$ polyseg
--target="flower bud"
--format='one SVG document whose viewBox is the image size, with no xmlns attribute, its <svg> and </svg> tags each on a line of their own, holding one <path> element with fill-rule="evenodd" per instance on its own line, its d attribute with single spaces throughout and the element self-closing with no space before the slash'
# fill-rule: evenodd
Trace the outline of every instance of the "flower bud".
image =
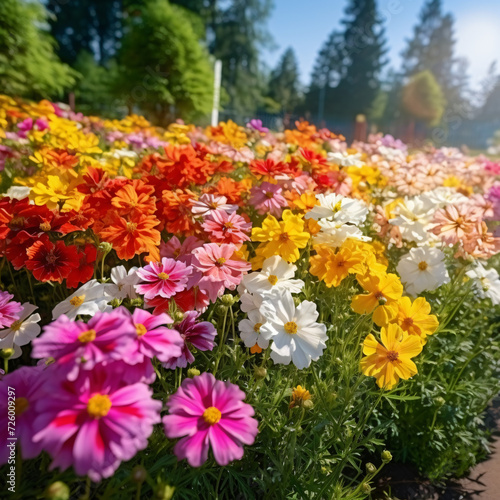
<svg viewBox="0 0 500 500">
<path fill-rule="evenodd" d="M 295 306 L 298 307 L 301 303 L 300 298 L 295 296 L 294 295 L 293 299 Z"/>
<path fill-rule="evenodd" d="M 140 298 L 131 299 L 130 302 L 131 306 L 137 307 L 141 307 L 144 305 L 144 301 L 143 299 L 139 297 Z"/>
<path fill-rule="evenodd" d="M 376 471 L 377 470 L 374 464 L 372 463 L 367 463 L 365 467 L 368 474 L 374 474 Z"/>
<path fill-rule="evenodd" d="M 147 478 L 147 470 L 141 465 L 137 465 L 132 469 L 131 476 L 132 481 L 136 483 L 143 483 Z"/>
<path fill-rule="evenodd" d="M 221 316 L 225 314 L 228 308 L 228 307 L 221 303 L 216 306 L 215 309 L 216 314 Z"/>
<path fill-rule="evenodd" d="M 196 368 L 189 368 L 187 372 L 187 376 L 190 378 L 192 378 L 196 376 L 199 376 L 201 372 Z"/>
<path fill-rule="evenodd" d="M 175 487 L 169 485 L 161 484 L 156 489 L 154 498 L 158 500 L 171 500 L 173 496 L 175 491 Z"/>
<path fill-rule="evenodd" d="M 312 409 L 314 407 L 314 403 L 313 401 L 309 399 L 310 400 L 305 400 L 302 404 L 303 408 L 308 409 Z"/>
<path fill-rule="evenodd" d="M 372 489 L 369 483 L 363 483 L 362 487 L 362 491 L 366 494 L 369 494 L 372 490 Z"/>
<path fill-rule="evenodd" d="M 175 323 L 180 322 L 184 319 L 184 313 L 183 313 L 180 311 L 175 311 L 171 316 Z"/>
<path fill-rule="evenodd" d="M 68 500 L 70 497 L 70 490 L 68 486 L 64 483 L 60 481 L 56 481 L 47 488 L 45 492 L 45 498 L 51 500 Z"/>
<path fill-rule="evenodd" d="M 113 248 L 112 244 L 111 244 L 107 242 L 101 242 L 99 245 L 98 249 L 106 256 Z"/>
<path fill-rule="evenodd" d="M 259 380 L 265 378 L 267 374 L 267 369 L 263 367 L 256 367 L 254 370 L 254 375 L 255 379 Z"/>
<path fill-rule="evenodd" d="M 381 455 L 381 458 L 384 463 L 389 463 L 392 459 L 392 455 L 388 450 L 384 450 Z"/>
<path fill-rule="evenodd" d="M 442 406 L 446 403 L 445 399 L 443 397 L 439 396 L 434 399 L 434 400 L 437 406 L 441 407 Z"/>
<path fill-rule="evenodd" d="M 229 294 L 224 294 L 221 298 L 221 303 L 226 306 L 229 307 L 233 305 L 235 301 L 233 295 Z"/>
<path fill-rule="evenodd" d="M 113 298 L 109 303 L 113 308 L 116 308 L 120 306 L 122 302 L 122 299 L 117 298 Z"/>
<path fill-rule="evenodd" d="M 4 359 L 9 359 L 14 353 L 15 352 L 13 348 L 5 348 L 0 351 L 0 356 Z"/>
</svg>

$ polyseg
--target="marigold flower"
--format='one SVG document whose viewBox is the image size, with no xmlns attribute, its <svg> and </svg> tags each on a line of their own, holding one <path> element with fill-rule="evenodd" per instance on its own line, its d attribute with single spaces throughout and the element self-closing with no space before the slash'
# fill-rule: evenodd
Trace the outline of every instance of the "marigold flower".
<svg viewBox="0 0 500 500">
<path fill-rule="evenodd" d="M 386 327 L 382 327 L 381 332 L 381 343 L 378 342 L 373 334 L 369 334 L 366 338 L 363 345 L 363 352 L 365 356 L 361 361 L 361 369 L 364 375 L 369 376 L 374 376 L 379 387 L 389 390 L 393 388 L 398 382 L 400 378 L 407 380 L 419 372 L 411 358 L 417 356 L 422 350 L 422 344 L 419 337 L 406 334 L 397 324 L 391 324 Z"/>
</svg>

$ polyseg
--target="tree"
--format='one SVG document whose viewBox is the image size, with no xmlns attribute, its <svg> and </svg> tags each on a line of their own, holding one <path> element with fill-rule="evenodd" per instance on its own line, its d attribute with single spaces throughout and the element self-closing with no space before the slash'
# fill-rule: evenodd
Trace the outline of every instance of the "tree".
<svg viewBox="0 0 500 500">
<path fill-rule="evenodd" d="M 442 91 L 434 75 L 429 70 L 425 70 L 414 75 L 403 89 L 402 94 L 402 104 L 407 113 L 414 118 L 421 120 L 432 126 L 437 125 L 440 121 L 445 109 L 446 102 Z"/>
<path fill-rule="evenodd" d="M 282 111 L 289 113 L 293 111 L 299 103 L 301 99 L 301 94 L 298 63 L 294 52 L 292 48 L 288 48 L 284 53 L 275 69 L 271 72 L 269 84 L 269 89 L 268 96 L 280 105 Z"/>
<path fill-rule="evenodd" d="M 345 66 L 345 73 L 338 86 L 342 99 L 339 103 L 339 114 L 351 118 L 360 113 L 367 114 L 372 107 L 373 103 L 379 92 L 381 71 L 386 62 L 383 55 L 386 53 L 384 31 L 381 19 L 378 14 L 375 0 L 351 0 L 345 11 L 346 19 L 342 21 L 345 28 L 344 36 Z"/>
<path fill-rule="evenodd" d="M 58 59 L 55 53 L 55 42 L 43 28 L 46 24 L 47 13 L 41 4 L 37 2 L 26 2 L 19 0 L 1 0 L 0 5 L 0 88 L 2 93 L 33 98 L 52 98 L 61 97 L 65 89 L 74 84 L 76 73 Z"/>
<path fill-rule="evenodd" d="M 82 51 L 90 52 L 101 65 L 105 63 L 117 53 L 122 33 L 124 1 L 120 0 L 72 0 L 64 3 L 59 0 L 46 0 L 47 8 L 53 15 L 50 20 L 51 31 L 59 44 L 59 55 L 63 61 L 73 65 Z"/>
<path fill-rule="evenodd" d="M 130 107 L 135 106 L 146 112 L 159 124 L 168 122 L 180 117 L 189 120 L 208 114 L 211 108 L 213 89 L 213 70 L 207 54 L 199 42 L 190 22 L 183 9 L 164 0 L 146 0 L 143 5 L 137 8 L 127 22 L 118 59 L 121 67 L 117 91 Z"/>
</svg>

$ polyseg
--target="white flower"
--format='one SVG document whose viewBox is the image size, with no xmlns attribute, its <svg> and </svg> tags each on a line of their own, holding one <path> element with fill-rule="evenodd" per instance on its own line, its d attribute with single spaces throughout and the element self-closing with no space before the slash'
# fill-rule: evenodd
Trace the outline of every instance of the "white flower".
<svg viewBox="0 0 500 500">
<path fill-rule="evenodd" d="M 361 153 L 355 154 L 349 154 L 346 152 L 331 152 L 327 154 L 327 159 L 331 162 L 343 167 L 348 167 L 352 166 L 357 167 L 362 167 L 365 163 L 359 159 L 361 158 Z"/>
<path fill-rule="evenodd" d="M 405 287 L 406 292 L 414 296 L 425 290 L 434 290 L 443 284 L 450 281 L 449 276 L 444 261 L 444 253 L 437 248 L 421 247 L 411 249 L 409 253 L 401 259 L 397 266 L 397 270 Z"/>
<path fill-rule="evenodd" d="M 120 265 L 115 267 L 111 271 L 111 278 L 113 285 L 110 284 L 107 291 L 109 295 L 119 299 L 126 299 L 124 298 L 134 299 L 138 296 L 135 291 L 134 285 L 138 284 L 140 282 L 140 278 L 136 272 L 138 268 L 133 266 L 128 272 L 124 266 Z"/>
<path fill-rule="evenodd" d="M 138 154 L 134 151 L 126 149 L 113 149 L 110 155 L 117 159 L 126 158 L 134 159 L 138 158 Z"/>
<path fill-rule="evenodd" d="M 31 191 L 31 187 L 19 186 L 11 186 L 6 192 L 3 196 L 8 197 L 12 199 L 21 200 L 28 197 Z"/>
<path fill-rule="evenodd" d="M 53 321 L 64 313 L 69 319 L 75 319 L 77 315 L 93 315 L 100 311 L 104 313 L 113 309 L 107 303 L 114 298 L 109 292 L 110 288 L 114 285 L 102 284 L 94 279 L 86 283 L 63 301 L 56 305 L 52 312 Z"/>
<path fill-rule="evenodd" d="M 494 269 L 485 269 L 479 262 L 476 267 L 465 274 L 470 278 L 473 279 L 475 288 L 480 298 L 490 298 L 494 306 L 500 304 L 500 278 L 498 272 Z"/>
<path fill-rule="evenodd" d="M 314 206 L 309 212 L 305 214 L 305 218 L 317 220 L 324 219 L 332 220 L 336 222 L 358 224 L 364 221 L 368 213 L 368 209 L 363 202 L 355 199 L 343 197 L 342 195 L 331 193 L 327 195 L 319 194 L 316 197 L 320 205 Z"/>
<path fill-rule="evenodd" d="M 384 146 L 380 146 L 378 149 L 379 154 L 383 156 L 385 160 L 390 161 L 394 161 L 399 163 L 403 163 L 406 159 L 406 155 L 405 152 L 399 149 Z"/>
<path fill-rule="evenodd" d="M 249 293 L 265 294 L 288 291 L 292 293 L 299 293 L 304 286 L 304 282 L 299 279 L 293 279 L 297 266 L 287 263 L 281 256 L 272 256 L 264 261 L 262 271 L 260 272 L 254 272 L 244 276 L 242 280 L 244 286 Z"/>
<path fill-rule="evenodd" d="M 369 241 L 372 239 L 364 235 L 358 227 L 351 225 L 344 224 L 340 222 L 321 220 L 318 223 L 322 230 L 313 237 L 313 244 L 324 244 L 329 246 L 332 248 L 340 247 L 345 240 L 349 238 L 353 239 L 357 239 L 361 241 Z"/>
<path fill-rule="evenodd" d="M 240 303 L 241 301 L 240 307 L 241 311 L 248 314 L 252 311 L 259 309 L 263 302 L 263 297 L 259 295 L 254 295 L 250 293 L 246 292 L 240 292 Z"/>
<path fill-rule="evenodd" d="M 308 368 L 312 360 L 318 360 L 326 347 L 325 343 L 327 339 L 326 326 L 316 322 L 318 315 L 315 303 L 308 301 L 304 301 L 296 308 L 291 294 L 286 292 L 280 296 L 273 295 L 261 305 L 260 311 L 267 321 L 260 328 L 260 332 L 264 339 L 273 340 L 271 357 L 275 363 L 289 364 L 291 360 L 298 369 Z"/>
<path fill-rule="evenodd" d="M 14 348 L 14 354 L 10 357 L 13 359 L 18 358 L 22 353 L 20 346 L 26 345 L 39 335 L 41 329 L 38 323 L 42 319 L 38 313 L 32 314 L 37 308 L 37 307 L 29 303 L 22 304 L 23 309 L 19 314 L 19 319 L 14 322 L 9 328 L 0 331 L 0 349 Z"/>
<path fill-rule="evenodd" d="M 468 198 L 454 189 L 449 187 L 439 187 L 432 190 L 424 193 L 420 195 L 420 199 L 429 205 L 433 206 L 437 209 L 438 208 L 443 208 L 448 205 L 466 203 L 470 200 Z"/>
<path fill-rule="evenodd" d="M 265 317 L 257 310 L 253 310 L 248 313 L 248 319 L 241 320 L 238 325 L 240 332 L 241 339 L 244 341 L 245 346 L 250 348 L 257 344 L 260 348 L 265 349 L 269 346 L 269 340 L 264 338 L 261 334 L 260 329 L 266 321 Z"/>
<path fill-rule="evenodd" d="M 226 196 L 218 196 L 211 194 L 204 193 L 206 194 L 202 194 L 198 200 L 194 200 L 193 205 L 191 210 L 194 216 L 201 216 L 205 217 L 218 210 L 223 210 L 230 214 L 234 212 L 238 209 L 237 205 L 228 204 Z"/>
<path fill-rule="evenodd" d="M 432 218 L 435 209 L 429 201 L 417 196 L 410 199 L 405 199 L 404 203 L 400 203 L 395 209 L 395 218 L 388 221 L 392 224 L 399 227 L 403 238 L 408 241 L 415 242 L 427 241 L 429 234 L 427 228 Z"/>
</svg>

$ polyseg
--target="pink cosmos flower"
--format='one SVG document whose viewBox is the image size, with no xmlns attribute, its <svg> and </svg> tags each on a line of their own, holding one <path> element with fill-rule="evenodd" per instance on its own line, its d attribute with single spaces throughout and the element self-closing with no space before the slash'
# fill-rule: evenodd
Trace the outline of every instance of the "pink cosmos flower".
<svg viewBox="0 0 500 500">
<path fill-rule="evenodd" d="M 105 364 L 118 360 L 131 361 L 130 365 L 135 363 L 136 349 L 134 341 L 137 337 L 136 328 L 132 322 L 130 314 L 124 313 L 124 309 L 120 307 L 110 312 L 98 312 L 91 318 L 87 324 L 82 321 L 72 321 L 62 314 L 58 319 L 45 327 L 42 336 L 32 341 L 33 348 L 32 357 L 37 358 L 44 358 L 53 357 L 58 365 L 67 367 L 69 371 L 66 377 L 70 380 L 75 380 L 81 370 L 91 370 L 99 363 Z"/>
<path fill-rule="evenodd" d="M 246 127 L 258 131 L 262 133 L 265 133 L 269 132 L 269 128 L 264 127 L 262 121 L 259 119 L 251 119 L 246 125 Z"/>
<path fill-rule="evenodd" d="M 464 239 L 466 235 L 472 231 L 476 222 L 480 219 L 480 212 L 476 207 L 472 207 L 464 204 L 458 205 L 450 205 L 443 209 L 436 211 L 432 228 L 433 233 L 440 236 L 442 240 L 449 244 L 454 244 Z"/>
<path fill-rule="evenodd" d="M 166 324 L 172 324 L 173 320 L 168 314 L 162 313 L 155 316 L 148 312 L 141 309 L 135 309 L 131 317 L 133 323 L 136 329 L 137 336 L 135 341 L 137 349 L 137 358 L 138 362 L 144 361 L 144 358 L 151 358 L 155 357 L 162 362 L 167 361 L 171 358 L 181 356 L 184 345 L 184 341 L 178 331 L 166 327 Z"/>
<path fill-rule="evenodd" d="M 21 449 L 21 454 L 23 459 L 35 458 L 41 451 L 41 445 L 32 441 L 34 432 L 33 423 L 37 414 L 35 410 L 35 405 L 37 400 L 45 394 L 42 374 L 43 370 L 42 366 L 33 367 L 23 366 L 12 372 L 4 376 L 0 383 L 0 441 L 2 444 L 0 451 L 0 465 L 7 462 L 9 455 L 9 450 L 6 445 L 16 441 L 8 441 L 8 404 L 9 386 L 15 390 L 15 434 L 17 438 L 17 444 Z"/>
<path fill-rule="evenodd" d="M 229 214 L 221 209 L 213 212 L 207 217 L 201 227 L 210 235 L 210 241 L 217 243 L 231 243 L 237 246 L 237 248 L 241 247 L 242 243 L 249 240 L 250 238 L 247 233 L 251 230 L 252 224 L 248 222 L 240 215 L 235 212 Z"/>
<path fill-rule="evenodd" d="M 185 289 L 192 269 L 181 262 L 172 259 L 163 257 L 161 262 L 152 262 L 148 265 L 138 270 L 137 275 L 147 284 L 140 284 L 135 286 L 136 291 L 141 294 L 147 299 L 152 299 L 158 295 L 165 298 L 170 298 L 176 293 Z"/>
<path fill-rule="evenodd" d="M 152 391 L 146 384 L 138 383 L 126 386 L 116 374 L 99 364 L 91 372 L 82 372 L 76 380 L 70 382 L 58 375 L 57 368 L 51 371 L 45 382 L 47 391 L 51 397 L 40 398 L 36 408 L 38 415 L 33 425 L 37 430 L 33 438 L 34 443 L 40 444 L 53 458 L 51 469 L 58 467 L 63 470 L 72 465 L 77 475 L 88 475 L 94 482 L 112 476 L 122 461 L 130 460 L 138 451 L 146 448 L 154 425 L 160 421 L 161 402 L 152 399 Z"/>
<path fill-rule="evenodd" d="M 245 261 L 237 260 L 232 258 L 236 248 L 233 244 L 226 244 L 218 245 L 214 243 L 209 243 L 193 251 L 194 256 L 192 264 L 195 270 L 201 272 L 202 276 L 198 284 L 199 288 L 207 293 L 209 298 L 213 303 L 217 298 L 217 296 L 223 293 L 224 288 L 235 289 L 240 282 L 244 273 L 251 268 L 250 264 Z"/>
<path fill-rule="evenodd" d="M 182 340 L 182 350 L 180 354 L 172 357 L 163 363 L 164 367 L 172 369 L 179 367 L 185 368 L 188 364 L 192 363 L 195 358 L 188 347 L 192 346 L 201 351 L 209 351 L 213 350 L 214 344 L 214 340 L 217 334 L 216 330 L 213 324 L 207 321 L 195 322 L 201 313 L 192 311 L 187 312 L 182 322 L 175 326 Z"/>
<path fill-rule="evenodd" d="M 258 421 L 253 418 L 254 412 L 253 407 L 243 401 L 245 393 L 232 383 L 219 381 L 211 374 L 204 373 L 191 379 L 185 379 L 177 392 L 170 397 L 167 404 L 170 414 L 162 418 L 167 438 L 175 438 L 182 437 L 174 447 L 174 452 L 179 460 L 186 459 L 191 466 L 198 467 L 205 463 L 208 457 L 208 451 L 211 446 L 216 462 L 223 467 L 232 461 L 241 459 L 244 453 L 243 444 L 251 445 L 255 440 L 258 430 Z"/>
<path fill-rule="evenodd" d="M 269 213 L 277 217 L 281 216 L 282 207 L 288 206 L 286 200 L 282 195 L 282 188 L 278 185 L 264 182 L 259 186 L 254 186 L 251 190 L 251 196 L 248 202 L 253 206 L 254 206 L 259 214 L 264 214 Z"/>
<path fill-rule="evenodd" d="M 227 203 L 227 198 L 224 196 L 219 196 L 212 194 L 205 193 L 200 196 L 198 200 L 194 201 L 191 209 L 192 213 L 196 216 L 201 216 L 205 217 L 215 211 L 222 210 L 231 213 L 237 210 L 238 206 Z"/>
<path fill-rule="evenodd" d="M 22 305 L 16 301 L 10 301 L 15 296 L 6 292 L 0 291 L 0 328 L 4 328 L 9 327 L 19 318 L 19 314 L 23 309 Z"/>
<path fill-rule="evenodd" d="M 162 241 L 160 245 L 160 257 L 164 257 L 171 258 L 184 263 L 187 267 L 191 265 L 192 257 L 192 251 L 196 248 L 203 246 L 203 241 L 193 236 L 189 236 L 181 243 L 179 239 L 175 236 L 171 236 L 173 237 L 166 243 Z"/>
</svg>

